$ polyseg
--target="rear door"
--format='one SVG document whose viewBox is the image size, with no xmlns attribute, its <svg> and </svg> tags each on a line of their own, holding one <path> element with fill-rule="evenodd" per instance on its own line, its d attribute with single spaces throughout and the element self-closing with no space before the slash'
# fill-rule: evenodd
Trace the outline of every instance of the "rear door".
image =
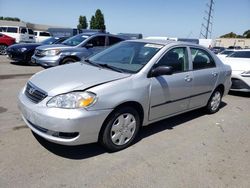
<svg viewBox="0 0 250 188">
<path fill-rule="evenodd" d="M 151 121 L 155 120 L 176 114 L 187 110 L 188 108 L 191 92 L 192 94 L 192 84 L 193 76 L 192 71 L 189 71 L 190 67 L 187 48 L 183 46 L 175 47 L 169 50 L 157 63 L 154 67 L 161 66 L 171 66 L 173 69 L 173 75 L 166 75 L 150 78 L 151 82 L 150 93 L 151 93 L 150 100 L 150 111 L 149 120 Z"/>
<path fill-rule="evenodd" d="M 192 65 L 193 73 L 193 88 L 191 94 L 192 97 L 190 101 L 190 105 L 189 108 L 194 108 L 198 107 L 205 106 L 216 84 L 218 77 L 218 73 L 219 75 L 218 69 L 216 66 L 215 62 L 212 57 L 206 50 L 196 47 L 190 47 Z"/>
</svg>

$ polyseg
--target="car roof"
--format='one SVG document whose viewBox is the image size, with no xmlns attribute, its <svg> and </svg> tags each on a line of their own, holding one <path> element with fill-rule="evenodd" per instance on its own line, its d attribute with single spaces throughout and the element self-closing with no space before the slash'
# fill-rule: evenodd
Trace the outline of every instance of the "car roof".
<svg viewBox="0 0 250 188">
<path fill-rule="evenodd" d="M 186 42 L 171 40 L 160 40 L 156 39 L 158 40 L 154 39 L 138 39 L 136 40 L 128 40 L 130 41 L 141 42 L 145 43 L 149 43 L 163 45 L 165 46 L 170 44 L 175 45 L 187 45 L 192 46 L 203 47 L 200 45 L 198 45 L 194 43 L 190 42 Z"/>
</svg>

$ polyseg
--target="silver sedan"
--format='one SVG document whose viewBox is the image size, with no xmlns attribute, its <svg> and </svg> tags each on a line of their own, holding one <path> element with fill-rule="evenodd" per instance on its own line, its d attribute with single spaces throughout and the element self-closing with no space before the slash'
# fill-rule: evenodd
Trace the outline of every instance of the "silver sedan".
<svg viewBox="0 0 250 188">
<path fill-rule="evenodd" d="M 227 94 L 231 85 L 231 67 L 223 64 L 213 53 L 201 46 L 189 43 L 169 41 L 143 40 L 133 40 L 119 43 L 84 61 L 45 70 L 34 75 L 27 83 L 18 96 L 18 103 L 24 120 L 33 132 L 50 141 L 65 145 L 79 145 L 98 141 L 110 151 L 118 151 L 131 145 L 138 133 L 140 127 L 145 126 L 157 121 L 198 108 L 205 108 L 208 113 L 214 113 L 218 111 L 223 96 Z"/>
</svg>

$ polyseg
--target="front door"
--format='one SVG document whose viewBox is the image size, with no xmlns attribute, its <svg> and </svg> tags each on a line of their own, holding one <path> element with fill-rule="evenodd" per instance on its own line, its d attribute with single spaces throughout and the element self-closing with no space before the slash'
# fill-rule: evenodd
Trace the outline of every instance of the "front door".
<svg viewBox="0 0 250 188">
<path fill-rule="evenodd" d="M 190 67 L 188 58 L 187 47 L 175 47 L 168 51 L 153 67 L 162 66 L 171 66 L 173 69 L 173 75 L 165 75 L 151 78 L 150 101 L 150 109 L 149 120 L 152 121 L 179 113 L 188 109 L 192 87 L 193 75 L 191 71 L 189 71 Z"/>
</svg>

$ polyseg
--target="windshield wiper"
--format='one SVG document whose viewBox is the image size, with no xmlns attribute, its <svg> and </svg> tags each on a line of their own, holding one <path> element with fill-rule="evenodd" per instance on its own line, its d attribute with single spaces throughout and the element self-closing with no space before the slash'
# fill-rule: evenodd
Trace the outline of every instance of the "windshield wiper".
<svg viewBox="0 0 250 188">
<path fill-rule="evenodd" d="M 101 68 L 103 67 L 99 65 L 101 64 L 95 63 L 93 62 L 88 59 L 85 59 L 84 61 L 91 65 Z"/>
<path fill-rule="evenodd" d="M 123 73 L 124 72 L 120 69 L 113 66 L 111 66 L 107 64 L 97 64 L 100 65 L 102 67 L 103 67 L 113 70 L 117 72 Z"/>
</svg>

